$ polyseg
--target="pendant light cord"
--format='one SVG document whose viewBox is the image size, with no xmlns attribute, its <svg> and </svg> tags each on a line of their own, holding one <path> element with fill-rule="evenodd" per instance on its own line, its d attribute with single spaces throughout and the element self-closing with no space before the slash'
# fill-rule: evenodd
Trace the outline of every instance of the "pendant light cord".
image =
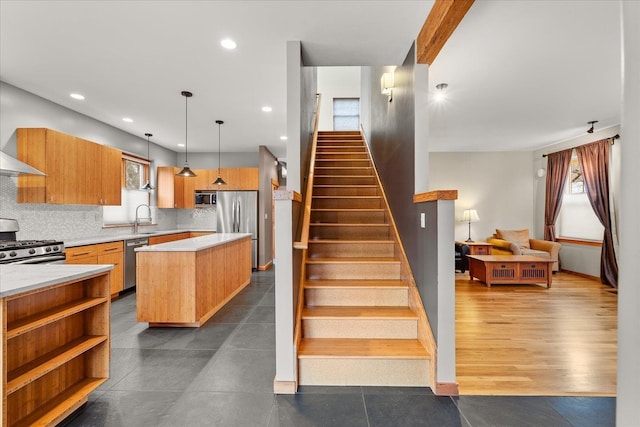
<svg viewBox="0 0 640 427">
<path fill-rule="evenodd" d="M 185 163 L 188 163 L 188 96 L 185 95 Z"/>
<path fill-rule="evenodd" d="M 218 176 L 220 176 L 221 157 L 221 123 L 218 123 L 219 129 L 219 137 L 218 158 L 219 162 L 218 172 Z"/>
</svg>

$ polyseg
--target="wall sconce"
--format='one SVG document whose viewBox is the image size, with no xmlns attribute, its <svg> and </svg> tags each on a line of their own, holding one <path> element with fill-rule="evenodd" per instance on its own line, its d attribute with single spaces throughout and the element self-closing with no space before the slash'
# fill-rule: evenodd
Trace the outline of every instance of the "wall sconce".
<svg viewBox="0 0 640 427">
<path fill-rule="evenodd" d="M 381 78 L 381 93 L 388 96 L 388 101 L 391 102 L 392 100 L 392 91 L 394 84 L 394 77 L 393 73 L 384 73 Z"/>
</svg>

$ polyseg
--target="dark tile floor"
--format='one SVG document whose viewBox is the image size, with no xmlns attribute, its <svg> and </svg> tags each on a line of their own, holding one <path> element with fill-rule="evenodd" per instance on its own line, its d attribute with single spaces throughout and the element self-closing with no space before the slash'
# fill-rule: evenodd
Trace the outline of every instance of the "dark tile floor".
<svg viewBox="0 0 640 427">
<path fill-rule="evenodd" d="M 68 426 L 283 426 L 462 426 L 567 427 L 615 426 L 615 399 L 582 397 L 528 397 L 462 396 L 453 398 L 434 395 L 428 388 L 345 387 L 301 387 L 297 395 L 273 395 L 273 382 L 275 371 L 274 330 L 274 275 L 272 271 L 253 273 L 251 284 L 201 328 L 148 328 L 146 323 L 136 323 L 135 297 L 133 293 L 119 299 L 112 304 L 112 344 L 111 379 L 90 396 L 90 401 L 67 420 Z"/>
</svg>

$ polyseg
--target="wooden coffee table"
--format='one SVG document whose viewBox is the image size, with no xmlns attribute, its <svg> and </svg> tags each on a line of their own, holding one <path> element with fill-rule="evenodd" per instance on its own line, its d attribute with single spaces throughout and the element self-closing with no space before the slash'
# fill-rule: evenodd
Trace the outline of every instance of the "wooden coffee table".
<svg viewBox="0 0 640 427">
<path fill-rule="evenodd" d="M 491 287 L 492 284 L 544 284 L 549 288 L 551 287 L 552 277 L 552 270 L 553 260 L 527 255 L 469 255 L 469 274 L 472 281 L 475 278 L 486 283 L 487 287 Z"/>
</svg>

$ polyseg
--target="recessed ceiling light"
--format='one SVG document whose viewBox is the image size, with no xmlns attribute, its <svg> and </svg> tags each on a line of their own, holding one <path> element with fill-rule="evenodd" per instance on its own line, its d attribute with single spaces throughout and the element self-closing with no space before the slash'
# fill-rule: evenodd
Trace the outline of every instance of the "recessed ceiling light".
<svg viewBox="0 0 640 427">
<path fill-rule="evenodd" d="M 268 106 L 263 106 L 262 109 L 263 112 L 270 112 L 272 111 L 272 107 Z"/>
<path fill-rule="evenodd" d="M 79 100 L 83 100 L 86 98 L 82 95 L 77 93 L 71 93 L 70 96 L 71 97 L 74 99 Z"/>
<path fill-rule="evenodd" d="M 236 48 L 237 46 L 236 42 L 233 41 L 233 40 L 226 38 L 228 39 L 224 39 L 219 43 L 225 48 L 231 50 Z"/>
<path fill-rule="evenodd" d="M 128 123 L 132 123 L 133 121 L 134 120 L 128 117 L 125 117 L 121 120 Z"/>
<path fill-rule="evenodd" d="M 176 145 L 179 147 L 183 147 L 186 145 L 184 144 L 180 143 Z"/>
<path fill-rule="evenodd" d="M 282 140 L 286 140 L 289 138 L 286 136 L 281 136 L 280 139 Z"/>
</svg>

